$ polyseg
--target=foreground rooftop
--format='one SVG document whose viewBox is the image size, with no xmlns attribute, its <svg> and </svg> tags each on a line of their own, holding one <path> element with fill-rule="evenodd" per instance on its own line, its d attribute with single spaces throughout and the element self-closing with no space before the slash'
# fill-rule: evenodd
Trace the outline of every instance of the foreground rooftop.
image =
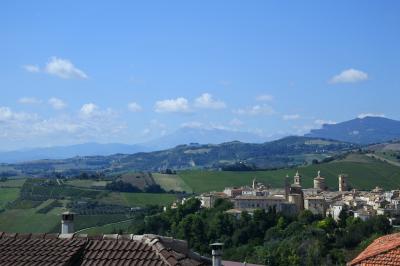
<svg viewBox="0 0 400 266">
<path fill-rule="evenodd" d="M 91 237 L 86 235 L 74 234 L 14 234 L 0 232 L 0 265 L 101 265 L 136 265 L 169 266 L 177 265 L 188 266 L 194 266 L 211 265 L 211 260 L 191 251 L 185 241 L 154 235 L 103 235 Z"/>
<path fill-rule="evenodd" d="M 385 265 L 389 266 L 400 265 L 400 233 L 396 233 L 384 236 L 383 236 L 375 240 L 363 251 L 354 259 L 347 264 L 350 266 L 354 266 L 381 265 Z"/>
</svg>

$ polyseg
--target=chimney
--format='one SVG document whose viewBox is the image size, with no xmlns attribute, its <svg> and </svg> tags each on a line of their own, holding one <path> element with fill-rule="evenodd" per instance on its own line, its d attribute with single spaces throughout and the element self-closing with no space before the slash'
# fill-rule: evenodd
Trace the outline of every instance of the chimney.
<svg viewBox="0 0 400 266">
<path fill-rule="evenodd" d="M 222 251 L 223 243 L 214 243 L 210 245 L 212 248 L 212 265 L 215 266 L 222 266 Z"/>
<path fill-rule="evenodd" d="M 64 212 L 63 214 L 62 212 L 61 230 L 61 234 L 70 234 L 74 233 L 74 224 L 73 226 L 74 218 L 74 213 L 70 212 Z"/>
</svg>

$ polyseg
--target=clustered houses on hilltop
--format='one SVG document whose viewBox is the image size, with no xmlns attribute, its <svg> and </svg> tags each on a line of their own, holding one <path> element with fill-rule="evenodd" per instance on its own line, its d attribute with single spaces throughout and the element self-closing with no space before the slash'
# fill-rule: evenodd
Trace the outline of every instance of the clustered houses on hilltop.
<svg viewBox="0 0 400 266">
<path fill-rule="evenodd" d="M 252 186 L 234 187 L 226 187 L 223 192 L 212 192 L 203 194 L 199 197 L 203 207 L 208 208 L 212 207 L 217 198 L 223 198 L 230 199 L 234 204 L 234 209 L 228 210 L 228 213 L 239 216 L 243 210 L 251 213 L 256 209 L 263 209 L 268 211 L 272 208 L 279 212 L 289 215 L 295 215 L 300 211 L 306 209 L 311 211 L 312 213 L 324 216 L 330 215 L 338 221 L 340 212 L 345 209 L 353 212 L 355 217 L 365 220 L 374 215 L 385 215 L 389 217 L 391 222 L 395 221 L 396 217 L 400 216 L 400 190 L 383 191 L 379 186 L 370 191 L 349 190 L 346 176 L 342 174 L 338 176 L 338 191 L 328 190 L 324 179 L 319 170 L 317 175 L 314 179 L 314 184 L 313 188 L 302 188 L 302 176 L 297 172 L 293 179 L 293 184 L 290 185 L 289 176 L 286 176 L 285 181 L 284 188 L 271 188 L 263 184 L 253 180 Z"/>
</svg>

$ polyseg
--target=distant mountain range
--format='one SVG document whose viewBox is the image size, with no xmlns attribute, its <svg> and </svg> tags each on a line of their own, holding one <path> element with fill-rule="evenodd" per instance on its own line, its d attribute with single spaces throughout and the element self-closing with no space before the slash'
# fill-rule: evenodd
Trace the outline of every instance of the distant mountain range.
<svg viewBox="0 0 400 266">
<path fill-rule="evenodd" d="M 65 159 L 77 156 L 96 156 L 94 155 L 105 156 L 115 154 L 133 154 L 139 152 L 147 152 L 168 149 L 184 144 L 196 143 L 205 144 L 216 144 L 233 141 L 238 141 L 252 143 L 259 143 L 267 141 L 255 134 L 245 132 L 211 128 L 209 129 L 184 127 L 172 133 L 157 139 L 140 144 L 133 145 L 113 143 L 109 144 L 89 143 L 80 144 L 69 146 L 62 146 L 42 148 L 36 148 L 4 152 L 0 152 L 0 163 L 11 163 L 45 159 Z"/>
<path fill-rule="evenodd" d="M 382 117 L 367 117 L 363 118 L 358 118 L 348 121 L 335 124 L 326 124 L 320 129 L 315 129 L 304 136 L 329 139 L 361 144 L 369 144 L 385 142 L 396 139 L 400 139 L 400 121 L 398 121 Z"/>
<path fill-rule="evenodd" d="M 171 134 L 137 145 L 88 143 L 69 146 L 64 146 L 44 148 L 38 148 L 4 152 L 0 152 L 0 163 L 12 163 L 45 159 L 65 159 L 77 156 L 106 156 L 116 154 L 132 154 L 140 152 L 147 152 L 167 150 L 183 144 L 191 144 L 195 145 L 204 144 L 217 144 L 229 142 L 238 141 L 245 143 L 263 143 L 269 139 L 263 138 L 255 134 L 247 132 L 212 128 L 183 127 Z M 335 124 L 326 124 L 320 129 L 315 129 L 305 135 L 306 137 L 335 140 L 348 143 L 365 144 L 381 143 L 395 139 L 400 139 L 400 121 L 379 117 L 365 117 Z"/>
<path fill-rule="evenodd" d="M 62 159 L 71 158 L 77 156 L 90 156 L 101 155 L 105 156 L 119 153 L 128 154 L 139 152 L 150 151 L 150 149 L 144 146 L 139 145 L 135 145 L 119 144 L 118 143 L 112 144 L 86 143 L 84 144 L 80 144 L 68 146 L 62 146 L 43 148 L 37 148 L 20 150 L 16 151 L 0 152 L 0 163 L 11 163 L 29 161 L 44 159 Z"/>
<path fill-rule="evenodd" d="M 268 140 L 259 136 L 253 133 L 214 128 L 208 128 L 187 127 L 183 127 L 172 133 L 151 141 L 147 142 L 142 145 L 149 147 L 153 150 L 160 150 L 172 148 L 180 145 L 193 143 L 206 144 L 217 144 L 234 141 L 238 141 L 248 143 L 262 143 Z"/>
<path fill-rule="evenodd" d="M 343 142 L 313 138 L 293 136 L 274 141 L 257 144 L 242 143 L 237 141 L 219 144 L 208 144 L 202 145 L 198 144 L 180 145 L 174 148 L 160 151 L 148 152 L 141 152 L 133 154 L 118 154 L 107 156 L 99 156 L 77 157 L 60 160 L 41 160 L 16 164 L 0 165 L 0 173 L 4 176 L 50 176 L 60 172 L 66 175 L 76 175 L 83 171 L 93 172 L 100 171 L 107 173 L 118 173 L 130 171 L 158 171 L 168 169 L 180 170 L 193 168 L 208 169 L 216 169 L 233 166 L 259 168 L 272 168 L 287 167 L 309 163 L 313 160 L 322 160 L 331 156 L 356 149 L 358 145 Z"/>
</svg>

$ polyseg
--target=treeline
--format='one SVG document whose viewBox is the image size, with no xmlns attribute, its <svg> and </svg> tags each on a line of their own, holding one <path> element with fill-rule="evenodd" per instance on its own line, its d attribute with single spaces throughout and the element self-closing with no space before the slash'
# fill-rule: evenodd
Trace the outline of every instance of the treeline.
<svg viewBox="0 0 400 266">
<path fill-rule="evenodd" d="M 71 187 L 64 185 L 60 185 L 56 180 L 35 178 L 36 179 L 27 179 L 21 188 L 19 199 L 29 201 L 34 201 L 41 202 L 45 201 L 49 199 L 57 199 L 61 200 L 67 198 L 75 199 L 86 198 L 95 198 L 107 192 L 98 191 L 94 190 L 87 190 Z"/>
<path fill-rule="evenodd" d="M 242 162 L 237 162 L 237 163 L 226 165 L 224 165 L 220 168 L 224 171 L 252 171 L 257 170 L 257 166 L 256 168 L 255 164 L 250 164 Z"/>
<path fill-rule="evenodd" d="M 109 204 L 101 203 L 97 201 L 93 200 L 88 200 L 90 201 L 74 201 L 70 202 L 67 204 L 67 208 L 73 212 L 78 214 L 81 215 L 96 215 L 121 214 L 130 214 L 131 212 L 131 208 L 126 206 L 117 205 L 113 204 Z"/>
<path fill-rule="evenodd" d="M 125 182 L 121 180 L 118 180 L 110 182 L 104 187 L 108 190 L 121 192 L 142 193 L 140 192 L 149 193 L 166 193 L 166 192 L 161 186 L 157 184 L 153 184 L 146 186 L 143 190 L 135 186 L 130 183 Z"/>
<path fill-rule="evenodd" d="M 253 215 L 243 212 L 240 218 L 236 218 L 224 211 L 232 207 L 230 202 L 218 200 L 214 208 L 208 209 L 200 209 L 200 202 L 196 199 L 190 199 L 184 204 L 175 209 L 169 209 L 165 212 L 145 217 L 141 222 L 137 221 L 131 229 L 135 234 L 153 233 L 187 240 L 192 249 L 204 255 L 209 256 L 210 252 L 209 244 L 215 242 L 224 242 L 224 259 L 266 265 L 342 265 L 379 235 L 390 233 L 392 228 L 387 219 L 382 216 L 376 216 L 365 222 L 343 211 L 341 218 L 337 223 L 332 217 L 323 218 L 315 215 L 308 211 L 301 212 L 297 217 L 286 217 L 270 209 L 267 213 L 263 210 L 256 210 Z"/>
</svg>

